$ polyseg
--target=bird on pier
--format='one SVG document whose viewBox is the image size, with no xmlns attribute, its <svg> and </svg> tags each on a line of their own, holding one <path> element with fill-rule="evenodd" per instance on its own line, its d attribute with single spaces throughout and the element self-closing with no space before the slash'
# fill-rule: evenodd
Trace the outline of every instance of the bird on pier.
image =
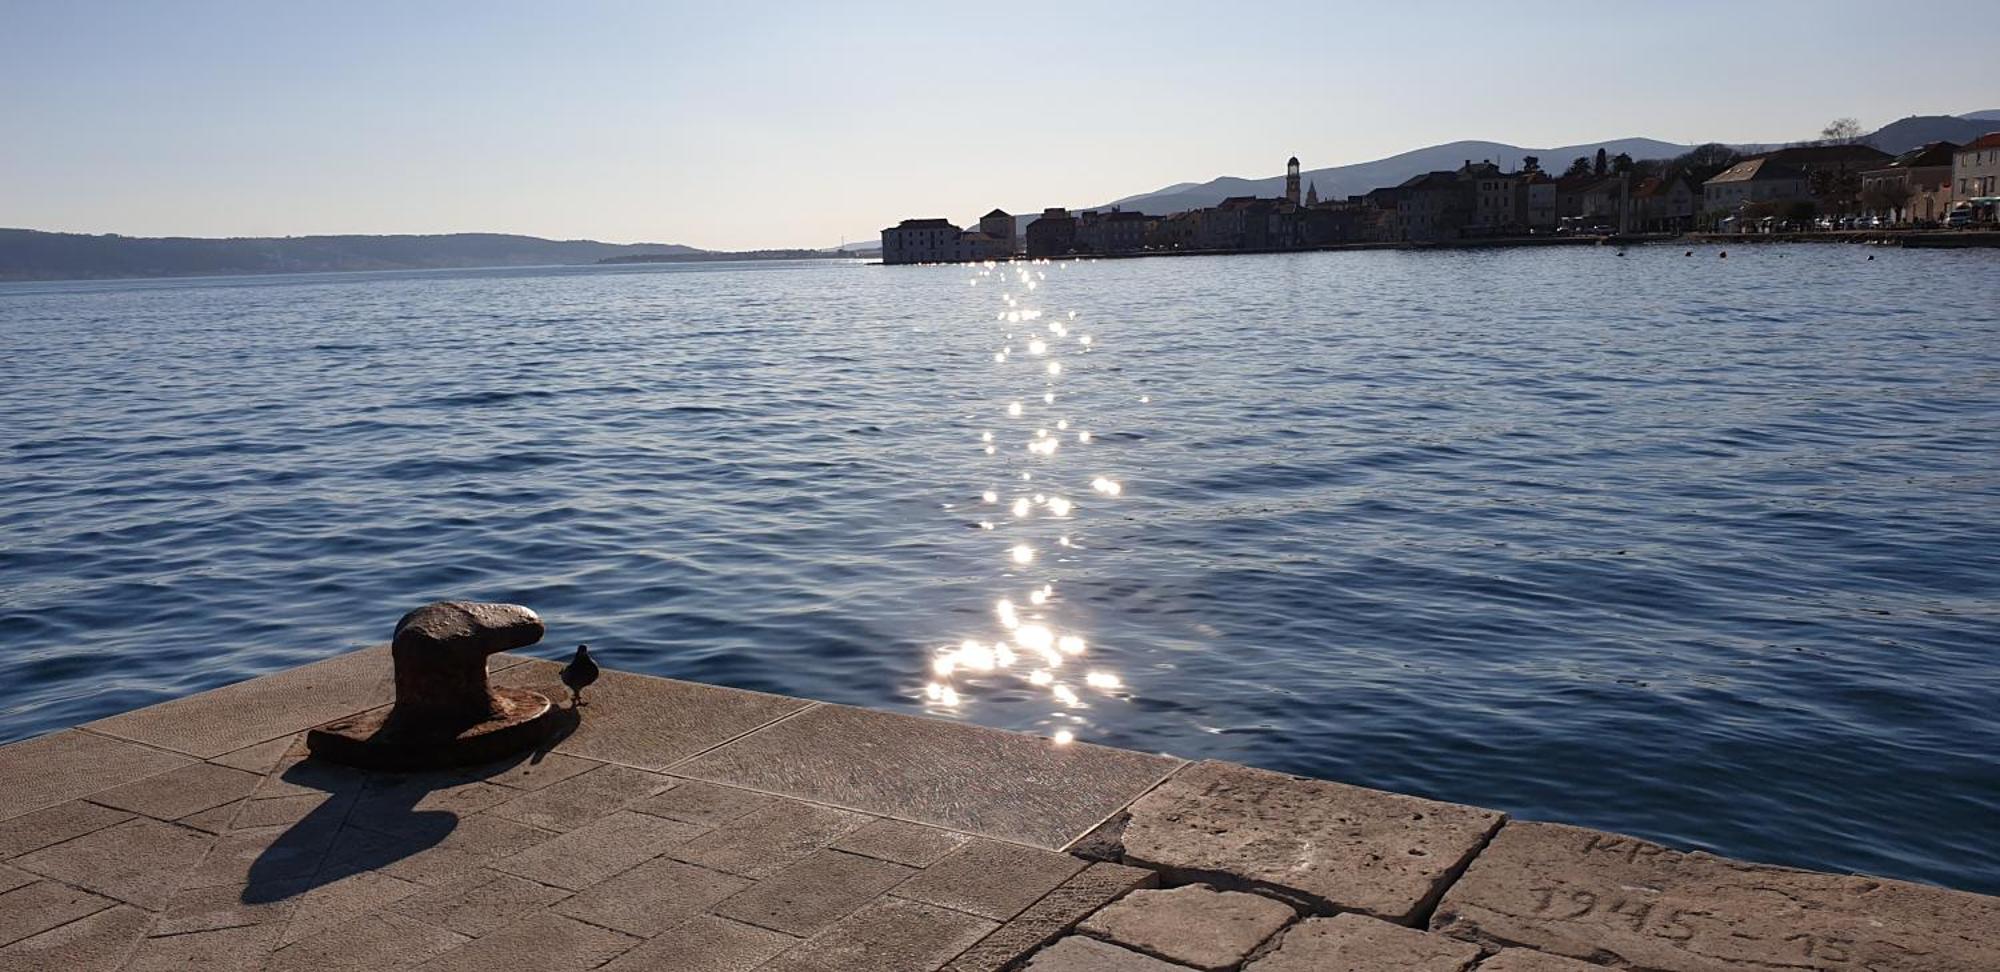
<svg viewBox="0 0 2000 972">
<path fill-rule="evenodd" d="M 582 690 L 595 682 L 600 675 L 600 668 L 591 657 L 587 645 L 579 644 L 573 659 L 560 671 L 561 680 L 572 691 L 572 708 L 579 707 Z"/>
</svg>

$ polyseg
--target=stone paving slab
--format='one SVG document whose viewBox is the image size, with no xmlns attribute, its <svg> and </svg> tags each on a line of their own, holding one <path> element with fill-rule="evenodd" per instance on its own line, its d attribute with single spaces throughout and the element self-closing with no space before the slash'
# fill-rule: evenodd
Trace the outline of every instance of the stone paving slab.
<svg viewBox="0 0 2000 972">
<path fill-rule="evenodd" d="M 604 972 L 752 972 L 797 943 L 796 939 L 776 932 L 714 917 L 699 917 L 680 924 L 632 950 L 604 967 Z"/>
<path fill-rule="evenodd" d="M 1350 912 L 1330 918 L 1311 918 L 1287 931 L 1276 949 L 1246 966 L 1246 972 L 1377 972 L 1384 969 L 1399 972 L 1467 972 L 1481 956 L 1481 949 L 1469 943 Z"/>
<path fill-rule="evenodd" d="M 35 881 L 0 895 L 0 945 L 9 944 L 36 935 L 113 906 L 117 903 L 109 898 L 52 881 Z"/>
<path fill-rule="evenodd" d="M 12 818 L 190 764 L 189 758 L 89 732 L 67 730 L 0 747 L 0 779 L 7 783 L 0 787 L 0 821 Z"/>
<path fill-rule="evenodd" d="M 895 889 L 895 895 L 1001 921 L 1011 919 L 1084 868 L 1085 862 L 1071 856 L 1035 848 L 981 839 L 972 841 Z"/>
<path fill-rule="evenodd" d="M 663 770 L 711 748 L 816 704 L 806 700 L 606 670 L 586 692 L 583 718 L 575 730 L 556 745 L 555 752 L 653 770 Z M 492 678 L 496 686 L 527 688 L 557 699 L 569 697 L 559 678 L 561 665 L 534 659 Z"/>
<path fill-rule="evenodd" d="M 676 774 L 789 796 L 1059 850 L 1183 764 L 1179 760 L 1083 744 L 1060 745 L 1043 738 L 947 721 L 822 704 L 675 768 Z"/>
<path fill-rule="evenodd" d="M 179 886 L 182 876 L 202 860 L 216 840 L 211 835 L 142 817 L 25 855 L 11 862 L 14 866 L 150 910 L 160 910 Z"/>
<path fill-rule="evenodd" d="M 192 763 L 147 778 L 92 794 L 89 799 L 94 803 L 151 817 L 157 820 L 175 820 L 249 796 L 261 779 L 261 775 L 205 763 Z"/>
<path fill-rule="evenodd" d="M 153 918 L 144 911 L 125 905 L 118 905 L 0 948 L 0 972 L 112 972 L 122 966 L 129 953 L 145 934 Z"/>
<path fill-rule="evenodd" d="M 1607 965 L 1664 971 L 2000 970 L 2000 900 L 1886 881 L 1764 868 L 1553 825 L 1505 823 L 1498 813 L 1220 764 L 1194 764 L 965 726 L 610 672 L 590 693 L 580 728 L 551 751 L 464 770 L 377 774 L 309 759 L 278 700 L 339 670 L 362 683 L 384 675 L 343 655 L 307 679 L 276 677 L 217 691 L 245 702 L 257 741 L 210 729 L 173 730 L 160 712 L 112 726 L 147 743 L 76 730 L 0 749 L 1 802 L 0 970 L 180 969 L 603 968 L 621 972 L 985 972 L 1190 969 L 1459 971 L 1493 948 L 1476 972 L 1575 972 Z M 1297 921 L 1293 905 L 1436 924 L 1431 934 L 1354 914 Z M 1104 821 L 1099 864 L 1060 851 Z M 511 658 L 518 678 L 547 680 L 555 666 Z M 227 719 L 227 707 L 205 703 L 176 709 L 190 719 Z M 1125 896 L 1161 883 L 1224 883 Z"/>
<path fill-rule="evenodd" d="M 1039 953 L 1026 967 L 1026 972 L 1177 972 L 1184 968 L 1095 939 L 1077 936 L 1066 938 Z"/>
<path fill-rule="evenodd" d="M 0 860 L 8 859 L 117 824 L 131 818 L 133 814 L 81 801 L 72 801 L 0 821 Z"/>
<path fill-rule="evenodd" d="M 1419 920 L 1505 818 L 1502 813 L 1206 760 L 1182 771 L 1134 804 L 1122 837 L 1125 862 L 1160 869 L 1173 882 L 1200 882 L 1231 889 L 1260 890 L 1296 900 L 1302 907 L 1321 912 L 1354 911 L 1405 924 Z"/>
<path fill-rule="evenodd" d="M 560 914 L 641 937 L 650 937 L 703 913 L 754 885 L 750 880 L 661 857 L 613 876 L 575 894 L 552 909 Z"/>
<path fill-rule="evenodd" d="M 1990 972 L 2000 968 L 2000 899 L 1897 881 L 1801 871 L 1673 850 L 1634 838 L 1557 824 L 1509 822 L 1445 897 L 1430 924 L 1441 932 L 1490 945 L 1516 945 L 1623 967 L 1664 972 L 1742 972 L 1775 968 L 1888 972 Z"/>
<path fill-rule="evenodd" d="M 1234 969 L 1298 916 L 1292 907 L 1273 899 L 1240 892 L 1220 892 L 1200 884 L 1171 889 L 1136 891 L 1088 918 L 1079 927 L 1080 932 L 1130 949 L 1210 972 Z"/>
<path fill-rule="evenodd" d="M 492 809 L 496 815 L 547 830 L 568 831 L 676 785 L 676 781 L 662 775 L 619 765 L 572 759 L 589 770 L 523 794 L 513 795 Z"/>
<path fill-rule="evenodd" d="M 910 867 L 826 849 L 758 882 L 754 886 L 715 905 L 712 911 L 718 916 L 800 937 L 812 936 L 897 885 L 916 872 Z"/>
<path fill-rule="evenodd" d="M 1003 972 L 1024 957 L 1066 933 L 1092 913 L 1136 889 L 1156 887 L 1158 879 L 1153 871 L 1111 863 L 1093 863 L 982 939 L 953 961 L 946 972 Z"/>
<path fill-rule="evenodd" d="M 992 931 L 997 923 L 960 912 L 893 897 L 880 898 L 786 953 L 765 967 L 776 972 L 933 972 Z"/>
<path fill-rule="evenodd" d="M 1490 956 L 1476 967 L 1476 972 L 1604 972 L 1605 967 L 1576 960 L 1520 948 L 1508 948 Z"/>
<path fill-rule="evenodd" d="M 206 759 L 295 733 L 393 701 L 393 681 L 388 647 L 383 645 L 340 654 L 315 662 L 85 724 L 92 731 Z"/>
</svg>

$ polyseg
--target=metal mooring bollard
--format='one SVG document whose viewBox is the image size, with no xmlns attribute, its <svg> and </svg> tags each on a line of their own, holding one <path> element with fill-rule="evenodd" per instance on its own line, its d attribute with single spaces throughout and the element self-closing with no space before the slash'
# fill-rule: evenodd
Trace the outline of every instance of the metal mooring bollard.
<svg viewBox="0 0 2000 972">
<path fill-rule="evenodd" d="M 487 662 L 489 655 L 538 643 L 545 626 L 533 611 L 520 605 L 448 601 L 429 604 L 408 613 L 396 626 L 392 646 L 396 695 L 394 705 L 321 726 L 308 732 L 307 745 L 312 754 L 337 762 L 376 769 L 419 769 L 487 762 L 532 748 L 546 740 L 557 726 L 556 711 L 547 696 L 523 689 L 493 688 L 488 681 Z"/>
</svg>

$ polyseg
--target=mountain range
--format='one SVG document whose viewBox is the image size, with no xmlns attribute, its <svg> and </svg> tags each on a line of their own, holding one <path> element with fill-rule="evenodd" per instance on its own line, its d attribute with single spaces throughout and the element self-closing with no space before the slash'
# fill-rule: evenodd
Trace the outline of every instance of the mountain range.
<svg viewBox="0 0 2000 972">
<path fill-rule="evenodd" d="M 1468 161 L 1491 161 L 1505 168 L 1515 168 L 1525 156 L 1536 155 L 1545 169 L 1560 172 L 1576 157 L 1593 157 L 1600 147 L 1613 156 L 1624 152 L 1636 159 L 1672 158 L 1694 146 L 1636 137 L 1545 148 L 1529 148 L 1491 141 L 1457 141 L 1409 151 L 1375 161 L 1301 171 L 1302 182 L 1316 187 L 1322 200 L 1362 194 L 1379 187 L 1394 186 L 1425 172 L 1457 169 Z M 1261 178 L 1221 177 L 1200 183 L 1184 182 L 1087 208 L 1106 209 L 1114 207 L 1161 215 L 1216 205 L 1228 197 L 1250 195 L 1274 198 L 1284 191 L 1283 175 Z M 2000 127 L 2000 108 L 1957 115 L 1910 116 L 1891 123 L 1866 136 L 1870 144 L 1893 155 L 1942 139 L 1962 144 Z M 1736 145 L 1748 153 L 1776 147 L 1782 143 Z M 1035 216 L 1031 214 L 1018 217 L 1023 229 Z"/>
<path fill-rule="evenodd" d="M 676 244 L 614 244 L 585 240 L 558 241 L 520 235 L 472 233 L 425 235 L 344 235 L 267 238 L 150 238 L 46 232 L 22 229 L 0 229 L 0 280 L 32 280 L 182 276 L 591 264 L 614 258 L 648 257 L 671 260 L 723 259 L 735 256 Z"/>
</svg>

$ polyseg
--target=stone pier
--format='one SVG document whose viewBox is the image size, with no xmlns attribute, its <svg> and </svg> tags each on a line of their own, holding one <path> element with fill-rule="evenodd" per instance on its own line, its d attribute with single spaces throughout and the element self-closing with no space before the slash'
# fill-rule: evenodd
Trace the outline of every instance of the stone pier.
<svg viewBox="0 0 2000 972">
<path fill-rule="evenodd" d="M 862 709 L 616 672 L 603 674 L 581 715 L 535 751 L 486 765 L 398 774 L 332 764 L 307 755 L 306 731 L 381 710 L 395 697 L 389 652 L 377 647 L 0 748 L 0 970 L 581 970 L 705 972 L 1179 972 L 1189 969 L 1265 972 L 1579 972 L 1607 968 L 1669 972 L 1993 972 L 2000 969 L 2000 899 L 1909 883 L 1768 867 L 1491 811 L 1212 762 L 1200 763 Z M 553 664 L 504 654 L 492 658 L 492 685 L 566 698 Z"/>
</svg>

